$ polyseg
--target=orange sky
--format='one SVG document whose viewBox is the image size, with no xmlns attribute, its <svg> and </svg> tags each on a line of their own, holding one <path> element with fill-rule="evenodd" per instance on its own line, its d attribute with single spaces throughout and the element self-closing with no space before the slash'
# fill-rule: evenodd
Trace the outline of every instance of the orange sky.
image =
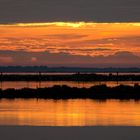
<svg viewBox="0 0 140 140">
<path fill-rule="evenodd" d="M 90 23 L 80 22 L 53 22 L 51 23 L 22 23 L 14 24 L 0 25 L 0 51 L 5 50 L 15 51 L 38 52 L 42 52 L 46 51 L 50 53 L 67 53 L 73 55 L 91 56 L 93 57 L 102 55 L 103 56 L 107 56 L 112 55 L 118 52 L 122 52 L 129 51 L 135 55 L 140 56 L 140 23 L 96 23 L 88 22 Z M 33 61 L 36 61 L 36 58 L 32 58 Z"/>
</svg>

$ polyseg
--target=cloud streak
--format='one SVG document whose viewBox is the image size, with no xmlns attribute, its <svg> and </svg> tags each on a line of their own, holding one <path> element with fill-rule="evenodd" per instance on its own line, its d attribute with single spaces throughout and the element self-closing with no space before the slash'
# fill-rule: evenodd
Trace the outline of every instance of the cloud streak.
<svg viewBox="0 0 140 140">
<path fill-rule="evenodd" d="M 16 30 L 10 27 L 10 29 L 3 27 L 6 31 L 10 30 L 9 31 L 9 32 L 4 34 L 0 33 L 1 38 L 0 39 L 0 50 L 21 50 L 31 52 L 39 52 L 48 51 L 52 53 L 59 53 L 63 52 L 71 54 L 80 55 L 89 55 L 93 56 L 98 55 L 110 55 L 118 51 L 126 51 L 128 50 L 138 55 L 140 55 L 140 35 L 139 37 L 140 27 L 135 26 L 133 30 L 126 27 L 122 26 L 125 29 L 120 29 L 123 31 L 118 31 L 117 29 L 118 25 L 116 25 L 111 29 L 105 29 L 103 28 L 110 25 L 109 24 L 105 25 L 99 25 L 102 26 L 97 28 L 95 27 L 90 27 L 78 28 L 77 30 L 69 27 L 70 28 L 64 27 L 60 27 L 60 30 L 57 26 L 56 30 L 55 27 L 51 28 L 42 27 L 38 27 L 32 30 L 31 31 L 32 27 L 24 28 L 24 33 L 22 27 L 14 27 L 18 29 L 17 33 L 12 33 Z M 10 31 L 11 28 L 14 30 Z M 29 33 L 29 32 L 34 32 L 30 34 Z M 106 34 L 106 30 L 108 31 Z"/>
</svg>

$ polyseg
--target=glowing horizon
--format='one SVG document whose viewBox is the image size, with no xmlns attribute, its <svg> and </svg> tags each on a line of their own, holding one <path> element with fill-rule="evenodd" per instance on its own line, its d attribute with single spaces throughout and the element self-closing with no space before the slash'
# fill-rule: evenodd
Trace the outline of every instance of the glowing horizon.
<svg viewBox="0 0 140 140">
<path fill-rule="evenodd" d="M 35 27 L 37 26 L 39 27 L 44 26 L 42 27 L 47 26 L 53 25 L 58 26 L 65 26 L 72 27 L 76 28 L 77 26 L 77 28 L 83 26 L 87 25 L 94 26 L 97 24 L 103 24 L 101 25 L 112 24 L 117 24 L 115 25 L 122 24 L 134 26 L 140 26 L 140 22 L 89 22 L 77 21 L 75 22 L 32 22 L 34 23 L 30 22 L 22 23 L 23 22 L 19 23 L 21 22 L 17 23 L 10 23 L 0 24 L 0 27 L 4 26 L 8 26 L 11 27 L 9 26 L 17 27 L 15 26 L 24 27 L 30 27 L 35 26 Z"/>
</svg>

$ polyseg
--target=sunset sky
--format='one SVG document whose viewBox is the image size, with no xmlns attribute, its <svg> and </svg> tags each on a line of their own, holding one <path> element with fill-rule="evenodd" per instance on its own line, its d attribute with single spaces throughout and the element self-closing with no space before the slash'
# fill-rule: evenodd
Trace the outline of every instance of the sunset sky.
<svg viewBox="0 0 140 140">
<path fill-rule="evenodd" d="M 105 23 L 83 22 L 49 22 L 47 23 L 27 23 L 5 24 L 0 24 L 0 57 L 1 65 L 37 65 L 60 66 L 77 66 L 96 67 L 113 66 L 115 65 L 120 66 L 140 66 L 140 23 Z"/>
<path fill-rule="evenodd" d="M 70 0 L 32 0 L 0 0 L 0 65 L 36 65 L 59 66 L 67 66 L 90 67 L 140 67 L 140 5 L 139 0 L 120 0 L 116 1 L 110 0 Z"/>
</svg>

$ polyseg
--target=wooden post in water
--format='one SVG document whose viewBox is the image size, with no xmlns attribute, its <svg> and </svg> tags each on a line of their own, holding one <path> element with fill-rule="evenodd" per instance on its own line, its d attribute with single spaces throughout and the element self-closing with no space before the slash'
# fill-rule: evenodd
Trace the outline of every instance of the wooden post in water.
<svg viewBox="0 0 140 140">
<path fill-rule="evenodd" d="M 77 72 L 76 74 L 77 76 L 76 77 L 77 79 L 76 80 L 78 85 L 76 86 L 79 87 L 79 80 L 80 72 Z"/>
<path fill-rule="evenodd" d="M 39 72 L 39 88 L 41 88 L 41 72 Z"/>
<path fill-rule="evenodd" d="M 117 86 L 118 84 L 118 80 L 119 72 L 117 72 Z"/>
<path fill-rule="evenodd" d="M 2 90 L 2 85 L 3 79 L 2 81 L 3 75 L 3 73 L 1 71 L 0 78 L 0 87 Z"/>
</svg>

